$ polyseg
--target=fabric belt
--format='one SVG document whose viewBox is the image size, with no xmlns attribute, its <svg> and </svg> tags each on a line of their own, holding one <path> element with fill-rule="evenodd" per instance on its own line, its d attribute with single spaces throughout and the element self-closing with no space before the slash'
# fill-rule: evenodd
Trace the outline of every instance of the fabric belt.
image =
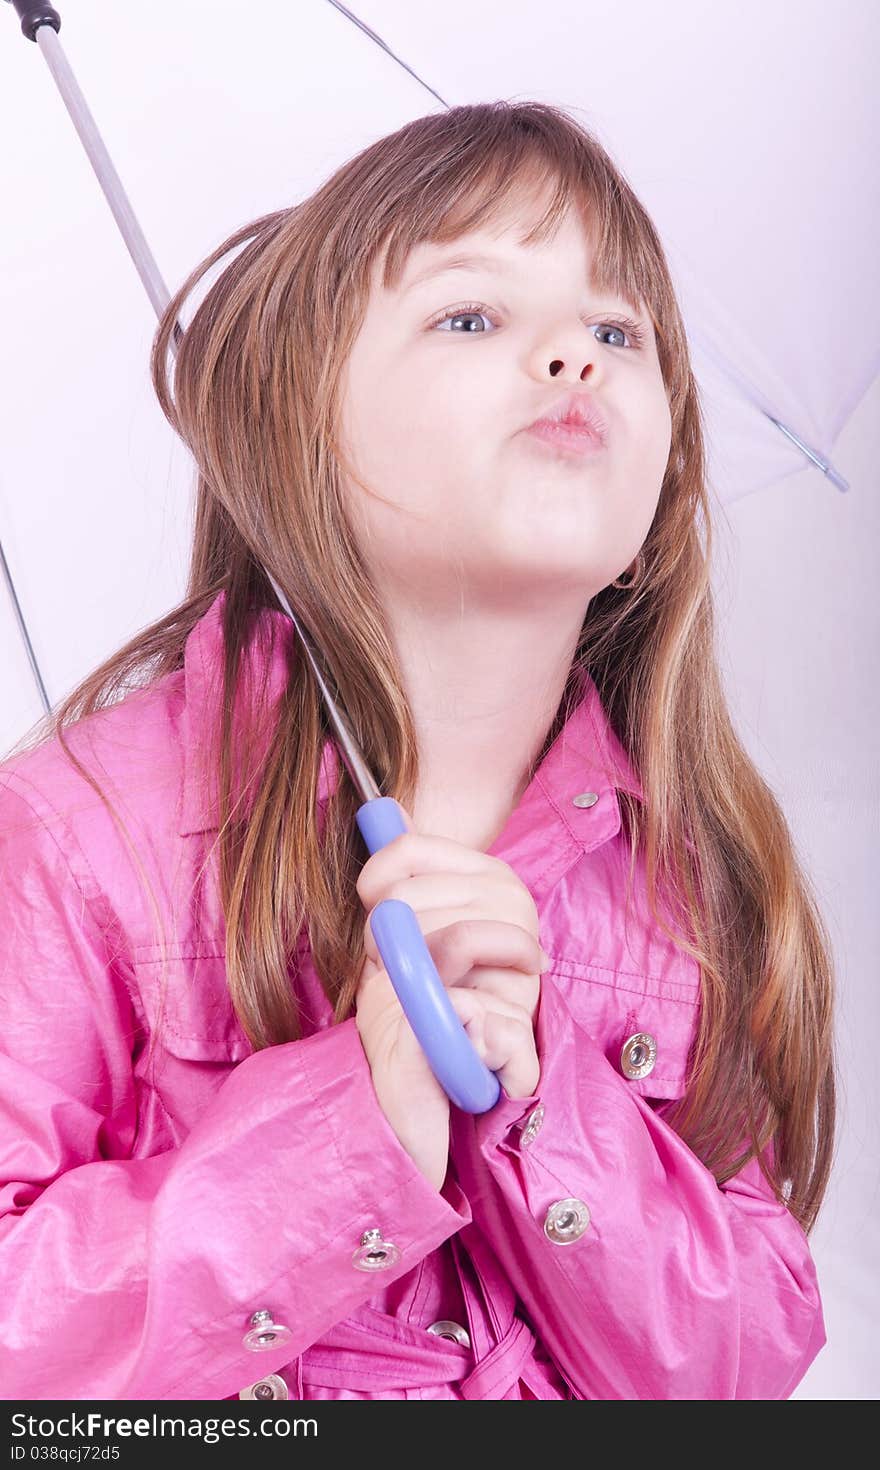
<svg viewBox="0 0 880 1470">
<path fill-rule="evenodd" d="M 401 1389 L 459 1383 L 463 1399 L 501 1398 L 522 1376 L 533 1354 L 534 1337 L 526 1322 L 516 1318 L 499 1343 L 475 1366 L 471 1350 L 371 1308 L 363 1307 L 328 1332 L 301 1357 L 301 1381 L 304 1386 L 348 1388 L 357 1391 L 381 1393 L 383 1389 Z"/>
<path fill-rule="evenodd" d="M 534 1358 L 536 1341 L 529 1324 L 514 1314 L 515 1298 L 509 1282 L 478 1232 L 470 1225 L 449 1240 L 457 1265 L 468 1317 L 470 1349 L 365 1304 L 335 1325 L 290 1366 L 296 1393 L 302 1397 L 304 1387 L 338 1388 L 370 1393 L 458 1383 L 461 1398 L 475 1400 L 520 1396 L 513 1391 L 521 1378 L 537 1399 L 556 1399 L 567 1396 L 553 1368 Z M 459 1237 L 468 1234 L 467 1253 Z"/>
</svg>

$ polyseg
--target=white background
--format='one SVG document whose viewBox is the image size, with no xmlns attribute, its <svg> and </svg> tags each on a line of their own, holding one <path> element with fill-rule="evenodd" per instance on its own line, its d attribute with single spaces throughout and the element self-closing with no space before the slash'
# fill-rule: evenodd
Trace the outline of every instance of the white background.
<svg viewBox="0 0 880 1470">
<path fill-rule="evenodd" d="M 835 1172 L 813 1240 L 829 1339 L 794 1398 L 877 1398 L 878 1383 L 878 960 L 878 599 L 877 595 L 880 308 L 875 263 L 878 258 L 877 100 L 872 76 L 880 8 L 868 3 L 750 3 L 718 8 L 691 0 L 663 5 L 446 0 L 441 8 L 371 0 L 349 6 L 418 74 L 416 79 L 326 0 L 304 0 L 267 12 L 227 0 L 155 0 L 142 5 L 62 4 L 61 42 L 170 290 L 234 227 L 309 194 L 344 158 L 410 119 L 447 103 L 528 97 L 564 105 L 595 130 L 651 213 L 663 239 L 683 307 L 704 402 L 719 545 L 714 574 L 722 660 L 734 719 L 750 753 L 780 798 L 833 936 L 839 977 L 840 1128 Z M 0 237 L 0 536 L 52 702 L 183 594 L 191 532 L 191 466 L 153 399 L 146 366 L 156 318 L 39 48 L 22 37 L 12 7 L 0 3 L 0 192 L 5 226 Z M 5 589 L 0 585 L 0 757 L 42 712 Z M 772 425 L 760 405 L 774 409 L 850 483 L 844 494 Z"/>
</svg>

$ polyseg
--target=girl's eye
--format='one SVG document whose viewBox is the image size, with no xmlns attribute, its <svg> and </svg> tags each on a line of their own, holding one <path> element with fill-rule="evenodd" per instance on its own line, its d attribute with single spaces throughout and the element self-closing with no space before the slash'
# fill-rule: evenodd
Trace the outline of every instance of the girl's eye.
<svg viewBox="0 0 880 1470">
<path fill-rule="evenodd" d="M 637 324 L 626 319 L 598 324 L 601 329 L 608 327 L 624 336 L 629 336 L 632 340 L 632 344 L 636 349 L 644 345 L 644 332 Z"/>
<path fill-rule="evenodd" d="M 431 322 L 428 326 L 432 327 L 444 324 L 448 321 L 471 315 L 484 316 L 486 320 L 493 320 L 479 304 L 466 304 L 445 312 Z M 465 330 L 469 332 L 474 329 L 469 327 Z"/>
<path fill-rule="evenodd" d="M 468 303 L 444 312 L 429 323 L 429 329 L 469 316 L 481 316 L 496 325 L 494 319 L 480 303 Z M 630 347 L 640 348 L 644 345 L 645 335 L 643 330 L 635 323 L 625 318 L 596 324 L 602 330 L 609 328 L 631 339 Z M 464 329 L 467 334 L 474 333 L 476 329 L 470 325 Z M 485 335 L 485 331 L 479 331 L 475 334 Z M 613 343 L 609 345 L 625 345 L 625 343 Z M 456 331 L 455 335 L 463 334 Z"/>
</svg>

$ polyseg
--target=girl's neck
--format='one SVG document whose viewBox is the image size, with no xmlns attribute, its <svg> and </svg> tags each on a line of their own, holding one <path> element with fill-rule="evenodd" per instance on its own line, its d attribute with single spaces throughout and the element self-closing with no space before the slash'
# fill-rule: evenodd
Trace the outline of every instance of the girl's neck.
<svg viewBox="0 0 880 1470">
<path fill-rule="evenodd" d="M 478 800 L 459 792 L 452 801 L 436 790 L 417 792 L 410 808 L 416 831 L 429 835 L 447 837 L 476 851 L 487 852 L 504 828 L 511 814 L 520 799 L 526 783 L 522 782 L 515 793 L 489 794 L 482 792 Z"/>
</svg>

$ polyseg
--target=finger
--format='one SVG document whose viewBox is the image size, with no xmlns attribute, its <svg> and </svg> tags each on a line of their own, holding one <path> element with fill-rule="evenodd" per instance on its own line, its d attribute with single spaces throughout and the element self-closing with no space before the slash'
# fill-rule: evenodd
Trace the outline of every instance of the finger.
<svg viewBox="0 0 880 1470">
<path fill-rule="evenodd" d="M 418 916 L 425 942 L 441 981 L 448 987 L 458 983 L 477 967 L 519 971 L 531 976 L 540 975 L 547 967 L 540 943 L 530 931 L 509 921 L 482 918 L 462 920 L 459 908 L 450 913 L 442 910 L 427 912 Z M 368 922 L 365 931 L 365 950 L 377 965 L 384 964 Z"/>
<path fill-rule="evenodd" d="M 474 875 L 483 874 L 497 882 L 506 874 L 508 882 L 515 877 L 508 866 L 498 859 L 441 836 L 429 836 L 411 831 L 400 835 L 371 855 L 361 869 L 356 884 L 357 891 L 365 908 L 372 908 L 388 891 L 394 882 L 421 874 L 442 872 Z"/>
<path fill-rule="evenodd" d="M 477 989 L 483 972 L 497 972 L 499 984 L 503 984 L 503 977 L 508 973 L 512 981 L 520 973 L 524 976 L 538 976 L 546 966 L 544 953 L 538 940 L 531 932 L 518 924 L 480 917 L 476 919 L 457 919 L 451 924 L 439 925 L 426 935 L 426 943 L 441 979 L 446 986 L 461 984 L 469 975 Z"/>
<path fill-rule="evenodd" d="M 372 914 L 378 903 L 393 898 L 408 904 L 415 914 L 422 932 L 426 935 L 440 927 L 468 918 L 515 922 L 521 910 L 511 908 L 510 894 L 497 887 L 490 889 L 470 878 L 445 873 L 411 878 L 392 884 L 366 915 L 363 928 L 365 951 L 374 958 L 378 957 L 371 924 Z"/>
<path fill-rule="evenodd" d="M 536 1091 L 540 1077 L 540 1065 L 536 1049 L 533 1028 L 519 1008 L 505 1005 L 495 999 L 489 1000 L 472 991 L 455 988 L 449 992 L 450 1000 L 479 1056 L 494 1073 L 510 1098 L 527 1097 Z"/>
<path fill-rule="evenodd" d="M 426 939 L 433 931 L 460 921 L 471 905 L 460 888 L 441 885 L 439 890 L 429 888 L 426 881 L 417 888 L 409 888 L 404 898 L 402 888 L 385 896 L 398 899 L 409 904 L 415 913 L 419 927 Z M 379 964 L 384 964 L 372 928 L 373 909 L 365 918 L 363 929 L 364 951 Z M 437 897 L 438 902 L 432 903 L 429 899 Z M 411 884 L 418 884 L 420 880 L 410 880 Z"/>
<path fill-rule="evenodd" d="M 518 1006 L 533 1020 L 536 1016 L 540 997 L 540 972 L 538 968 L 528 971 L 517 968 L 496 968 L 485 966 L 476 966 L 468 974 L 455 984 L 457 988 L 472 989 L 483 995 L 509 1001 Z"/>
<path fill-rule="evenodd" d="M 485 880 L 485 876 L 463 875 L 445 872 L 413 876 L 395 881 L 368 907 L 364 925 L 365 944 L 371 943 L 372 928 L 369 922 L 374 908 L 387 899 L 395 899 L 405 903 L 414 911 L 425 933 L 428 913 L 436 915 L 430 927 L 437 928 L 439 912 L 447 911 L 443 923 L 452 923 L 456 917 L 492 919 L 517 924 L 537 935 L 538 919 L 534 902 L 528 890 L 503 882 Z"/>
</svg>

